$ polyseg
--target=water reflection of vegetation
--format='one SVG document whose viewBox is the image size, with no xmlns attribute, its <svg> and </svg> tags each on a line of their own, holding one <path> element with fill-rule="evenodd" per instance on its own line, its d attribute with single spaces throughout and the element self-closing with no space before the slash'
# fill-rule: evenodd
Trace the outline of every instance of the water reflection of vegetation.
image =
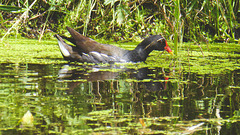
<svg viewBox="0 0 240 135">
<path fill-rule="evenodd" d="M 229 76 L 219 75 L 204 75 L 184 73 L 183 80 L 189 80 L 186 82 L 172 82 L 171 80 L 167 82 L 163 80 L 158 82 L 162 84 L 162 89 L 156 91 L 145 86 L 160 77 L 159 73 L 164 69 L 151 69 L 147 74 L 151 79 L 147 79 L 150 81 L 126 81 L 126 79 L 138 72 L 120 72 L 118 76 L 113 80 L 94 80 L 87 82 L 76 82 L 73 80 L 62 80 L 56 81 L 60 67 L 49 65 L 16 65 L 2 64 L 2 76 L 10 79 L 1 79 L 1 89 L 4 89 L 1 95 L 1 107 L 3 119 L 2 124 L 5 130 L 9 131 L 23 115 L 27 110 L 31 110 L 35 118 L 35 123 L 36 129 L 30 129 L 34 133 L 90 133 L 94 132 L 105 133 L 144 133 L 153 134 L 161 133 L 165 134 L 174 133 L 184 133 L 193 132 L 188 128 L 203 122 L 204 126 L 199 127 L 193 130 L 200 133 L 208 128 L 212 133 L 220 123 L 227 123 L 230 118 L 238 123 L 239 103 L 238 90 L 228 86 L 239 86 L 239 82 L 238 71 L 228 72 Z M 221 119 L 216 119 L 217 108 L 221 110 Z M 25 132 L 25 130 L 17 131 L 15 127 L 13 133 Z M 85 77 L 91 74 L 85 72 Z"/>
</svg>

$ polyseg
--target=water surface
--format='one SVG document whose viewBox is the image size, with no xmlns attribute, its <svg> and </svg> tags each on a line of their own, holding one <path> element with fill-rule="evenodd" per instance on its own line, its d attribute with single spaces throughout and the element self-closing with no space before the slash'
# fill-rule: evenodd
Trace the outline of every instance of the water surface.
<svg viewBox="0 0 240 135">
<path fill-rule="evenodd" d="M 180 52 L 180 57 L 173 57 L 164 52 L 161 56 L 159 52 L 153 52 L 145 63 L 101 65 L 70 63 L 63 61 L 55 42 L 46 41 L 42 43 L 34 41 L 35 47 L 41 48 L 38 52 L 29 43 L 30 41 L 26 40 L 26 45 L 20 44 L 21 46 L 28 47 L 29 51 L 25 51 L 21 48 L 17 49 L 12 42 L 2 44 L 0 49 L 4 48 L 6 50 L 2 55 L 0 66 L 0 114 L 1 118 L 0 131 L 1 134 L 58 134 L 62 133 L 67 134 L 95 134 L 99 133 L 112 134 L 211 134 L 238 134 L 239 120 L 240 113 L 239 108 L 240 73 L 239 62 L 239 52 L 235 49 L 231 49 L 231 44 L 202 45 L 202 50 L 197 45 L 189 44 L 185 44 Z M 30 115 L 25 119 L 24 114 L 29 114 L 30 111 Z M 219 46 L 224 47 L 218 51 Z"/>
</svg>

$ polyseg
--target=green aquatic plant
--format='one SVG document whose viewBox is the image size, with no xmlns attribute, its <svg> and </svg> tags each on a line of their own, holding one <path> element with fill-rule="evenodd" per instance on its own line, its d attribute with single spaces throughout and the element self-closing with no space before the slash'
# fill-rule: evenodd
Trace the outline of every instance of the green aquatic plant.
<svg viewBox="0 0 240 135">
<path fill-rule="evenodd" d="M 1 58 L 1 60 L 0 58 L 1 63 L 30 63 L 34 64 L 40 63 L 44 64 L 55 63 L 66 63 L 66 61 L 63 61 L 60 53 L 57 46 L 56 47 L 55 41 L 45 41 L 39 42 L 35 40 L 23 39 L 8 39 L 8 40 L 1 43 L 0 44 L 0 48 L 5 52 L 0 54 Z"/>
<path fill-rule="evenodd" d="M 180 30 L 179 26 L 180 27 L 181 16 L 180 15 L 180 0 L 176 0 L 174 3 L 174 16 L 175 20 L 174 35 L 174 53 L 177 57 L 178 51 L 178 45 L 180 33 L 179 29 Z"/>
</svg>

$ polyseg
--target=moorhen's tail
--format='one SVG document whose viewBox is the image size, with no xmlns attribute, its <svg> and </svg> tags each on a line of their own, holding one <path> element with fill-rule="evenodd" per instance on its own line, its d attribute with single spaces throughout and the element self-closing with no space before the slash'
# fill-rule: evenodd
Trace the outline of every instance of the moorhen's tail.
<svg viewBox="0 0 240 135">
<path fill-rule="evenodd" d="M 66 43 L 60 36 L 56 34 L 55 36 L 58 40 L 58 45 L 63 56 L 65 60 L 74 61 L 84 62 L 81 55 L 82 53 L 79 49 L 74 46 L 72 46 Z"/>
<path fill-rule="evenodd" d="M 60 37 L 57 33 L 55 36 L 58 40 L 58 44 L 61 52 L 64 57 L 68 57 L 72 54 L 70 54 L 72 51 L 72 46 L 67 44 L 62 38 L 63 37 Z"/>
<path fill-rule="evenodd" d="M 109 56 L 105 54 L 94 51 L 92 51 L 87 54 L 83 52 L 76 47 L 68 44 L 63 40 L 63 38 L 56 34 L 55 36 L 58 40 L 58 44 L 61 52 L 65 60 L 74 61 L 82 62 L 97 63 L 113 63 L 117 61 L 117 59 L 111 56 Z"/>
</svg>

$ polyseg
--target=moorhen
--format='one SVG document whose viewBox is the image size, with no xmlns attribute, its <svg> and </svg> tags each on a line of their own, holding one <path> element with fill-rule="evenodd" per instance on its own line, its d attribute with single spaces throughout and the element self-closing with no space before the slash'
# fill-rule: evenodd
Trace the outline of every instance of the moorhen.
<svg viewBox="0 0 240 135">
<path fill-rule="evenodd" d="M 69 27 L 67 27 L 67 31 L 68 30 L 72 37 L 72 38 L 64 38 L 74 44 L 74 46 L 72 45 L 67 44 L 63 39 L 63 38 L 56 34 L 55 36 L 58 40 L 58 44 L 62 54 L 65 60 L 82 62 L 97 63 L 104 63 L 125 62 L 138 62 L 145 61 L 151 51 L 155 50 L 164 51 L 165 49 L 168 53 L 172 54 L 172 52 L 166 41 L 162 36 L 158 35 L 153 35 L 149 37 L 144 40 L 133 50 L 127 50 L 111 45 L 98 43 L 90 38 L 84 36 L 79 33 L 73 29 Z"/>
</svg>

